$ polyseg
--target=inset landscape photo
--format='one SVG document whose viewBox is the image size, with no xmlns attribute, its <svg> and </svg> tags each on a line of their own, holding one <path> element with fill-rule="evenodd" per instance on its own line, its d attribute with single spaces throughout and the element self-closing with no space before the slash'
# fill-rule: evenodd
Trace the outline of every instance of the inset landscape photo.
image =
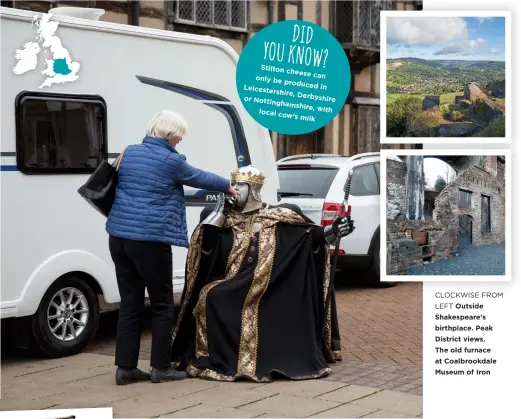
<svg viewBox="0 0 521 419">
<path fill-rule="evenodd" d="M 508 59 L 507 16 L 488 15 L 465 17 L 444 14 L 436 17 L 441 12 L 385 12 L 385 38 L 382 42 L 386 51 L 382 55 L 386 92 L 385 130 L 387 139 L 417 138 L 466 137 L 505 139 L 507 132 L 507 125 L 509 100 L 508 93 Z"/>
<path fill-rule="evenodd" d="M 426 150 L 404 150 L 395 155 L 396 150 L 385 150 L 382 160 L 385 165 L 385 178 L 386 192 L 384 197 L 385 219 L 381 221 L 385 228 L 385 247 L 387 280 L 408 280 L 412 277 L 482 277 L 507 280 L 508 219 L 505 208 L 509 200 L 506 165 L 510 163 L 505 149 L 500 154 L 487 155 L 460 154 L 451 149 L 451 154 L 442 154 L 437 149 L 432 155 Z"/>
</svg>

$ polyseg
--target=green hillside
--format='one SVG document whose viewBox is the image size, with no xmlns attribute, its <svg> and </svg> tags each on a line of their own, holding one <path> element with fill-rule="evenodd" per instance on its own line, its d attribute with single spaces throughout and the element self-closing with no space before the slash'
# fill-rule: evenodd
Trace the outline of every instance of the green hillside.
<svg viewBox="0 0 521 419">
<path fill-rule="evenodd" d="M 460 92 L 463 85 L 473 82 L 486 86 L 490 81 L 505 80 L 505 63 L 496 61 L 467 61 L 445 60 L 425 60 L 417 58 L 402 58 L 400 59 L 388 59 L 386 73 L 387 93 L 431 94 L 438 95 Z"/>
<path fill-rule="evenodd" d="M 505 62 L 490 61 L 425 60 L 416 58 L 387 59 L 386 72 L 387 105 L 386 109 L 387 133 L 388 137 L 461 137 L 470 136 L 505 137 Z M 423 106 L 425 95 L 439 96 L 439 105 L 427 102 L 427 107 Z M 472 89 L 473 93 L 468 95 L 466 100 L 455 102 L 455 96 L 464 96 L 464 89 Z M 468 85 L 472 82 L 480 86 Z"/>
</svg>

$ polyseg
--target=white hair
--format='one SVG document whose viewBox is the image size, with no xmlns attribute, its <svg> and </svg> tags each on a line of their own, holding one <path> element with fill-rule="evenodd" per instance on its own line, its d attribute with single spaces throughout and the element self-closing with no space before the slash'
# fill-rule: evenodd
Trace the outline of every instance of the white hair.
<svg viewBox="0 0 521 419">
<path fill-rule="evenodd" d="M 146 134 L 148 136 L 165 139 L 170 135 L 182 137 L 186 134 L 188 127 L 184 118 L 173 111 L 165 110 L 155 114 L 149 123 Z"/>
</svg>

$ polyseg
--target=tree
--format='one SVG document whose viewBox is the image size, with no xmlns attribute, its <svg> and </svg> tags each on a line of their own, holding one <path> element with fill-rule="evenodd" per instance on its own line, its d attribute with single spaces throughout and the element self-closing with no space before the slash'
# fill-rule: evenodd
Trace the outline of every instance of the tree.
<svg viewBox="0 0 521 419">
<path fill-rule="evenodd" d="M 435 182 L 434 188 L 437 192 L 441 192 L 445 187 L 447 184 L 447 183 L 443 178 L 443 177 L 438 175 Z"/>
<path fill-rule="evenodd" d="M 447 164 L 446 164 L 444 172 L 445 172 L 444 175 L 445 184 L 449 184 L 454 178 L 455 177 L 455 173 L 453 169 Z"/>
<path fill-rule="evenodd" d="M 410 127 L 413 121 L 422 111 L 422 100 L 419 96 L 401 95 L 395 101 L 387 105 L 387 135 L 390 137 L 405 137 L 409 135 Z"/>
</svg>

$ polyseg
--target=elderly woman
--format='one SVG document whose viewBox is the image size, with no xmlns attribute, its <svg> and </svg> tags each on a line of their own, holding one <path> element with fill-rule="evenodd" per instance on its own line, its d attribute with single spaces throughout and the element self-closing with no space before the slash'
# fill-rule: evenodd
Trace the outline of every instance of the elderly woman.
<svg viewBox="0 0 521 419">
<path fill-rule="evenodd" d="M 189 165 L 185 157 L 177 152 L 175 148 L 187 131 L 187 125 L 182 117 L 171 111 L 162 111 L 155 115 L 149 124 L 146 136 L 141 144 L 128 146 L 123 154 L 119 168 L 115 201 L 108 217 L 106 228 L 109 235 L 109 247 L 115 267 L 121 302 L 118 321 L 115 362 L 117 366 L 116 383 L 122 385 L 138 381 L 150 380 L 155 383 L 186 378 L 186 373 L 173 370 L 170 365 L 170 350 L 174 307 L 172 281 L 172 246 L 188 247 L 185 203 L 183 185 L 204 189 L 230 193 L 236 196 L 236 192 L 229 180 Z M 151 369 L 150 375 L 137 368 L 139 354 L 145 287 L 148 291 L 152 313 L 152 332 Z"/>
</svg>

